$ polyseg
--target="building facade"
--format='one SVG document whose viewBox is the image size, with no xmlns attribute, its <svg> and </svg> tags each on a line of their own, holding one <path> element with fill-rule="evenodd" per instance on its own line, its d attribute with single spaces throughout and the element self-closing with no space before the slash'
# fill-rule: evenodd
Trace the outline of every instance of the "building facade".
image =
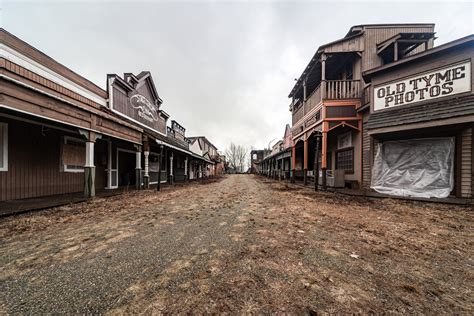
<svg viewBox="0 0 474 316">
<path fill-rule="evenodd" d="M 450 196 L 465 198 L 473 198 L 473 155 L 474 97 L 473 92 L 474 86 L 472 65 L 474 54 L 474 36 L 471 35 L 362 73 L 365 80 L 370 83 L 370 102 L 359 111 L 363 116 L 363 149 L 364 155 L 363 168 L 366 185 L 380 193 L 403 196 L 446 198 Z"/>
<path fill-rule="evenodd" d="M 369 97 L 370 86 L 362 76 L 363 72 L 423 51 L 432 48 L 434 39 L 434 24 L 386 24 L 382 25 L 362 25 L 352 27 L 344 38 L 319 47 L 315 54 L 289 94 L 291 99 L 290 110 L 292 114 L 292 134 L 294 145 L 292 149 L 292 179 L 306 183 L 315 180 L 315 174 L 324 188 L 329 183 L 335 183 L 340 181 L 327 181 L 327 177 L 334 177 L 335 171 L 338 170 L 338 176 L 342 176 L 344 186 L 359 188 L 364 185 L 362 162 L 364 160 L 362 148 L 363 116 L 359 111 Z"/>
<path fill-rule="evenodd" d="M 84 193 L 85 197 L 92 197 L 99 191 L 121 188 L 149 188 L 150 184 L 169 183 L 190 179 L 189 169 L 191 165 L 206 167 L 215 163 L 209 159 L 190 151 L 184 128 L 175 121 L 168 126 L 169 115 L 161 108 L 162 102 L 158 94 L 150 72 L 142 72 L 137 75 L 126 73 L 123 77 L 113 74 L 107 76 L 107 89 L 104 90 L 3 29 L 0 29 L 0 202 L 32 198 L 38 198 L 68 194 Z"/>
</svg>

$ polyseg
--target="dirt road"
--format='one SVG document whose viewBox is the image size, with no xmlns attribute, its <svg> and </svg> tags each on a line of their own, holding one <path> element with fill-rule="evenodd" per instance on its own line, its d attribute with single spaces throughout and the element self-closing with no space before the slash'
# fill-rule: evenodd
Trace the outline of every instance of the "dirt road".
<svg viewBox="0 0 474 316">
<path fill-rule="evenodd" d="M 473 215 L 471 208 L 386 200 L 368 200 L 326 193 L 315 193 L 308 189 L 290 186 L 249 175 L 232 175 L 215 182 L 177 187 L 160 192 L 142 191 L 0 220 L 0 313 L 76 313 L 199 312 L 286 312 L 295 313 L 317 311 L 337 312 L 384 311 L 434 313 L 451 312 L 472 313 L 474 308 Z"/>
</svg>

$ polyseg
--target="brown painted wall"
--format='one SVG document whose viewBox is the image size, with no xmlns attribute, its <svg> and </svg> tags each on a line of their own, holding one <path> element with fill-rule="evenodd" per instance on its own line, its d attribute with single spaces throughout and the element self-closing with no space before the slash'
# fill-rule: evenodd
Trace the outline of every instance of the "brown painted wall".
<svg viewBox="0 0 474 316">
<path fill-rule="evenodd" d="M 40 125 L 29 124 L 0 117 L 0 122 L 4 122 L 8 123 L 8 171 L 4 172 L 0 172 L 0 201 L 7 200 L 20 199 L 83 191 L 84 176 L 83 173 L 70 173 L 61 171 L 60 157 L 60 146 L 64 132 L 53 129 L 47 128 L 42 129 Z"/>
</svg>

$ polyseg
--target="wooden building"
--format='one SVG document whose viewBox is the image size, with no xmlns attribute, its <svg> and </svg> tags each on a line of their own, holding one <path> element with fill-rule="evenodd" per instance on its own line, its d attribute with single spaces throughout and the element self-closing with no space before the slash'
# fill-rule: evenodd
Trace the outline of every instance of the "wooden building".
<svg viewBox="0 0 474 316">
<path fill-rule="evenodd" d="M 0 157 L 0 201 L 32 198 L 85 191 L 86 196 L 93 196 L 96 190 L 101 190 L 111 186 L 110 177 L 107 172 L 109 158 L 108 149 L 111 144 L 136 152 L 142 143 L 142 128 L 125 121 L 107 109 L 107 92 L 6 31 L 0 28 Z"/>
<path fill-rule="evenodd" d="M 188 137 L 187 140 L 190 145 L 190 150 L 196 154 L 206 158 L 210 163 L 205 164 L 203 169 L 201 171 L 197 170 L 198 174 L 202 177 L 207 177 L 216 175 L 218 172 L 222 173 L 222 162 L 217 147 L 212 144 L 205 136 L 197 136 L 193 137 Z"/>
<path fill-rule="evenodd" d="M 293 141 L 292 136 L 292 132 L 291 128 L 289 124 L 285 125 L 285 130 L 283 138 L 276 143 L 268 153 L 259 163 L 261 169 L 260 173 L 264 174 L 275 179 L 283 180 L 286 179 L 290 179 L 292 171 L 292 155 Z"/>
<path fill-rule="evenodd" d="M 306 184 L 317 175 L 321 175 L 321 184 L 325 188 L 328 183 L 335 183 L 339 181 L 327 181 L 327 177 L 335 177 L 335 173 L 343 178 L 343 185 L 358 189 L 364 182 L 362 163 L 365 158 L 362 151 L 363 115 L 359 111 L 369 94 L 370 86 L 362 77 L 363 72 L 423 51 L 432 47 L 434 39 L 434 24 L 381 24 L 379 25 L 360 25 L 352 27 L 344 38 L 319 47 L 289 94 L 291 99 L 290 110 L 292 114 L 292 134 L 294 145 L 292 149 L 292 179 L 302 181 Z"/>
<path fill-rule="evenodd" d="M 162 102 L 149 72 L 142 72 L 137 75 L 127 73 L 122 77 L 115 75 L 107 75 L 107 90 L 102 89 L 3 29 L 0 29 L 0 202 L 81 193 L 88 197 L 94 196 L 97 191 L 109 190 L 126 187 L 147 188 L 152 184 L 189 180 L 189 165 L 206 167 L 214 162 L 189 150 L 189 144 L 185 136 L 185 129 L 175 121 L 171 121 L 171 126 L 167 128 L 169 115 L 161 109 Z"/>
<path fill-rule="evenodd" d="M 359 110 L 364 122 L 363 145 L 363 170 L 364 184 L 381 193 L 404 196 L 444 198 L 450 196 L 465 198 L 473 198 L 474 146 L 473 130 L 474 124 L 474 74 L 472 66 L 474 55 L 474 34 L 448 43 L 363 72 L 363 77 L 370 85 L 370 101 Z"/>
</svg>

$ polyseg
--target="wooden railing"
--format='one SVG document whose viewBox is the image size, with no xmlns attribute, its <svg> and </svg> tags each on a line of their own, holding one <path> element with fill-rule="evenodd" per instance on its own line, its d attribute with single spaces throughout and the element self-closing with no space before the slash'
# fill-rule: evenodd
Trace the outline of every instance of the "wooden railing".
<svg viewBox="0 0 474 316">
<path fill-rule="evenodd" d="M 326 91 L 324 99 L 350 99 L 361 98 L 360 80 L 326 80 Z"/>
<path fill-rule="evenodd" d="M 302 104 L 298 104 L 299 108 L 293 113 L 292 118 L 292 123 L 293 125 L 299 121 L 303 116 L 304 112 L 304 106 Z"/>
<path fill-rule="evenodd" d="M 321 102 L 322 98 L 321 97 L 321 84 L 317 86 L 317 87 L 311 94 L 307 99 L 306 104 L 306 110 L 305 112 L 307 113 Z"/>
</svg>

